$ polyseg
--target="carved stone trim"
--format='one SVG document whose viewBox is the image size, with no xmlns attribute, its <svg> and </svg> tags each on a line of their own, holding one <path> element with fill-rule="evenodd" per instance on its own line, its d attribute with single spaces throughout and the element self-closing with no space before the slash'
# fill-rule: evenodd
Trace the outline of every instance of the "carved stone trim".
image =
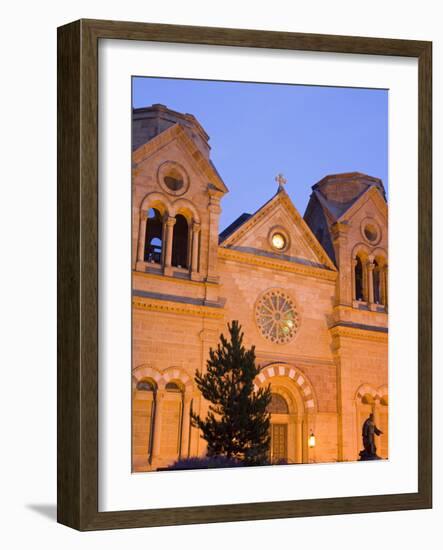
<svg viewBox="0 0 443 550">
<path fill-rule="evenodd" d="M 173 282 L 179 284 L 191 284 L 200 286 L 204 285 L 213 288 L 219 286 L 218 283 L 209 281 L 194 280 L 182 278 L 175 277 L 171 275 L 167 279 L 168 283 Z M 156 279 L 165 280 L 165 275 L 161 273 L 155 273 L 143 271 L 140 269 L 144 269 L 152 265 L 146 262 L 137 262 L 137 269 L 133 273 L 134 276 L 138 277 L 138 276 Z M 174 273 L 174 267 L 172 273 Z"/>
<path fill-rule="evenodd" d="M 185 304 L 171 301 L 159 300 L 153 298 L 133 297 L 132 303 L 133 308 L 142 310 L 166 313 L 170 313 L 215 319 L 223 319 L 225 311 L 220 308 L 215 308 L 208 306 L 199 306 L 191 304 Z"/>
<path fill-rule="evenodd" d="M 191 377 L 179 366 L 172 366 L 167 368 L 161 372 L 147 364 L 141 364 L 143 365 L 138 365 L 132 369 L 132 374 L 136 382 L 145 378 L 152 378 L 156 383 L 159 390 L 164 390 L 168 382 L 172 380 L 177 380 L 182 383 L 186 393 L 189 394 L 193 391 L 193 382 Z"/>
<path fill-rule="evenodd" d="M 219 247 L 218 252 L 219 258 L 262 267 L 275 270 L 301 274 L 302 275 L 329 281 L 335 281 L 337 276 L 337 272 L 329 270 L 282 260 L 270 258 L 249 253 L 230 249 L 222 247 Z"/>
<path fill-rule="evenodd" d="M 363 329 L 346 326 L 335 326 L 330 329 L 331 334 L 334 339 L 339 338 L 344 338 L 360 340 L 364 340 L 383 343 L 388 343 L 388 332 L 380 332 L 368 329 Z"/>
</svg>

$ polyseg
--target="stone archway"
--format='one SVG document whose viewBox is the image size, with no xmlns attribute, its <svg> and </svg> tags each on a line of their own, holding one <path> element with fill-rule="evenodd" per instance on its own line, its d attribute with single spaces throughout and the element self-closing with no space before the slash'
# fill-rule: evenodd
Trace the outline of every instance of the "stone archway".
<svg viewBox="0 0 443 550">
<path fill-rule="evenodd" d="M 271 391 L 274 397 L 270 407 L 271 417 L 271 445 L 270 454 L 273 461 L 283 460 L 292 463 L 308 463 L 312 458 L 312 453 L 307 444 L 309 430 L 315 429 L 316 401 L 313 389 L 306 375 L 294 366 L 280 363 L 274 363 L 264 367 L 256 378 L 256 387 L 271 385 Z"/>
</svg>

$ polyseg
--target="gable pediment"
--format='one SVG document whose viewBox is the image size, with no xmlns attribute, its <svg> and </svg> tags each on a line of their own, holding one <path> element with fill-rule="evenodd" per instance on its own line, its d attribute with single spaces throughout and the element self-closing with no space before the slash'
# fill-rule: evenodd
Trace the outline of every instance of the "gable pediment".
<svg viewBox="0 0 443 550">
<path fill-rule="evenodd" d="M 360 218 L 369 216 L 377 218 L 383 223 L 387 223 L 388 213 L 388 209 L 387 204 L 376 187 L 371 187 L 362 195 L 358 199 L 354 204 L 343 213 L 337 221 L 340 223 L 347 222 L 349 223 Z"/>
<path fill-rule="evenodd" d="M 167 158 L 183 158 L 185 163 L 195 172 L 200 175 L 205 184 L 211 186 L 223 194 L 227 193 L 228 189 L 210 159 L 205 156 L 181 126 L 178 122 L 172 126 L 139 147 L 132 153 L 133 171 L 134 177 L 142 175 L 145 167 L 150 167 L 155 156 Z"/>
<path fill-rule="evenodd" d="M 298 263 L 335 270 L 335 267 L 329 257 L 315 237 L 295 207 L 285 191 L 281 190 L 267 203 L 254 214 L 248 218 L 226 238 L 221 242 L 221 246 L 242 252 L 270 257 L 285 261 Z M 273 245 L 273 237 L 277 234 L 281 235 L 285 243 L 280 251 Z"/>
</svg>

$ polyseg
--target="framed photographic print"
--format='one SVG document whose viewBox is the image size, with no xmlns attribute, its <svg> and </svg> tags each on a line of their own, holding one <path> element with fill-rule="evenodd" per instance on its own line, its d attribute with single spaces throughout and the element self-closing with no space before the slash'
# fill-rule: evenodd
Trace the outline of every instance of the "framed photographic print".
<svg viewBox="0 0 443 550">
<path fill-rule="evenodd" d="M 76 529 L 88 530 L 428 508 L 432 507 L 431 409 L 431 42 L 86 20 L 59 27 L 58 40 L 58 521 Z"/>
</svg>

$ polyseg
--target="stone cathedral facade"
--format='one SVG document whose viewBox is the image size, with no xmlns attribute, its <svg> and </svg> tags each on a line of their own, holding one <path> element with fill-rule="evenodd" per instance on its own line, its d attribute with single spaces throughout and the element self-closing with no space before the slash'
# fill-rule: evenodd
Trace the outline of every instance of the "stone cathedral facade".
<svg viewBox="0 0 443 550">
<path fill-rule="evenodd" d="M 148 471 L 167 466 L 179 458 L 205 455 L 205 442 L 190 422 L 190 409 L 204 415 L 207 405 L 194 384 L 195 369 L 205 369 L 210 347 L 216 347 L 221 333 L 227 333 L 227 323 L 235 319 L 243 326 L 246 346 L 255 345 L 260 371 L 255 386 L 271 384 L 271 459 L 299 463 L 357 460 L 361 449 L 361 426 L 371 411 L 384 434 L 376 440 L 379 456 L 388 458 L 388 268 L 387 203 L 382 180 L 358 172 L 326 176 L 314 185 L 304 217 L 297 210 L 284 188 L 284 179 L 279 176 L 276 193 L 253 214 L 244 214 L 222 231 L 218 224 L 224 196 L 229 192 L 211 160 L 208 135 L 193 115 L 175 112 L 159 104 L 133 111 L 132 259 L 133 354 L 132 375 L 132 471 Z"/>
</svg>

